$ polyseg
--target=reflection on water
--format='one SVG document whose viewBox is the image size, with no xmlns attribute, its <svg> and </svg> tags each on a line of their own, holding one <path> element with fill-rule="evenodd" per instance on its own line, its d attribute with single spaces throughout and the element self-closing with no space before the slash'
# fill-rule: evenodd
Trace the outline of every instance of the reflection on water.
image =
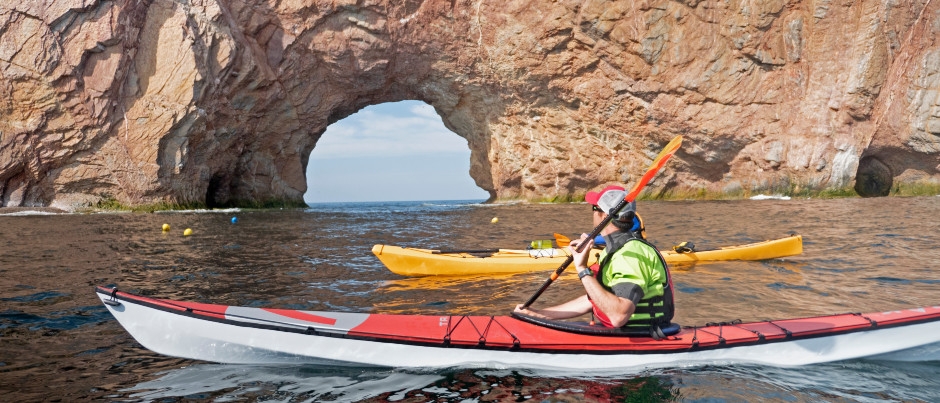
<svg viewBox="0 0 940 403">
<path fill-rule="evenodd" d="M 123 391 L 130 393 L 129 397 L 148 401 L 173 398 L 231 400 L 268 396 L 291 402 L 337 401 L 371 402 L 406 401 L 464 402 L 469 401 L 573 401 L 586 402 L 638 401 L 656 402 L 675 401 L 679 396 L 679 391 L 666 376 L 638 376 L 623 380 L 585 377 L 554 377 L 537 374 L 512 371 L 477 370 L 456 370 L 431 373 L 411 372 L 399 370 L 331 369 L 308 367 L 292 367 L 280 368 L 199 364 L 159 374 L 158 379 L 141 383 Z"/>
<path fill-rule="evenodd" d="M 725 401 L 851 402 L 920 401 L 936 401 L 936 391 L 940 384 L 935 375 L 940 368 L 939 363 L 905 363 L 859 360 L 844 363 L 815 365 L 795 369 L 753 366 L 736 366 L 657 370 L 620 377 L 603 377 L 502 370 L 450 370 L 431 372 L 343 368 L 299 367 L 264 367 L 208 364 L 197 364 L 156 374 L 156 379 L 143 382 L 121 391 L 127 397 L 149 401 L 179 398 L 221 401 L 238 401 L 265 396 L 291 402 L 339 401 L 371 402 L 410 401 L 462 402 L 471 401 L 610 402 Z"/>
<path fill-rule="evenodd" d="M 937 401 L 937 389 L 940 384 L 935 375 L 940 368 L 939 363 L 901 363 L 886 361 L 858 360 L 845 362 L 815 365 L 797 368 L 785 368 L 741 366 L 697 368 L 686 371 L 681 375 L 683 385 L 681 389 L 684 399 L 693 400 L 705 398 L 727 401 L 850 402 L 928 402 Z M 722 379 L 729 386 L 717 394 L 711 385 L 717 379 Z"/>
<path fill-rule="evenodd" d="M 129 397 L 150 400 L 178 397 L 198 399 L 215 398 L 235 399 L 256 396 L 277 396 L 282 399 L 288 396 L 291 401 L 320 401 L 324 400 L 347 401 L 359 401 L 391 392 L 418 390 L 444 377 L 440 375 L 399 372 L 390 370 L 382 371 L 338 368 L 296 367 L 265 367 L 199 364 L 162 373 L 158 379 L 141 383 L 121 392 L 132 392 Z"/>
<path fill-rule="evenodd" d="M 10 401 L 86 400 L 337 401 L 628 401 L 636 395 L 683 401 L 940 401 L 937 363 L 902 363 L 887 361 L 857 361 L 788 369 L 738 366 L 670 369 L 602 378 L 563 374 L 466 370 L 439 370 L 427 373 L 392 370 L 344 370 L 304 367 L 281 368 L 215 365 L 157 355 L 139 346 L 104 309 L 93 293 L 93 285 L 118 285 L 122 290 L 158 297 L 243 306 L 386 313 L 503 315 L 532 295 L 550 272 L 495 276 L 405 278 L 387 271 L 370 252 L 374 243 L 427 248 L 523 248 L 533 239 L 551 239 L 554 232 L 573 237 L 592 228 L 589 208 L 582 204 L 551 205 L 543 204 L 483 205 L 470 202 L 320 204 L 304 210 L 181 212 L 150 214 L 56 214 L 0 211 L 0 392 Z M 804 254 L 765 262 L 723 262 L 674 267 L 678 322 L 687 326 L 734 319 L 757 320 L 848 312 L 879 311 L 938 304 L 938 264 L 936 218 L 940 212 L 940 197 L 867 199 L 640 202 L 650 240 L 663 247 L 690 240 L 702 249 L 761 241 L 798 233 L 804 237 Z M 583 292 L 573 273 L 564 273 L 536 302 L 536 306 L 561 302 Z"/>
</svg>

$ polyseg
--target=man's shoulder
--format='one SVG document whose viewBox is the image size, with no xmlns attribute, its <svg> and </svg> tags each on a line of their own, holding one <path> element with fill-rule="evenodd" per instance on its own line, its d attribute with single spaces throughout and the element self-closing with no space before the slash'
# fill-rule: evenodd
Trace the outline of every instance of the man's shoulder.
<svg viewBox="0 0 940 403">
<path fill-rule="evenodd" d="M 633 238 L 625 243 L 621 248 L 621 250 L 634 251 L 651 251 L 655 252 L 656 250 L 655 246 L 651 243 L 647 241 L 637 238 Z"/>
</svg>

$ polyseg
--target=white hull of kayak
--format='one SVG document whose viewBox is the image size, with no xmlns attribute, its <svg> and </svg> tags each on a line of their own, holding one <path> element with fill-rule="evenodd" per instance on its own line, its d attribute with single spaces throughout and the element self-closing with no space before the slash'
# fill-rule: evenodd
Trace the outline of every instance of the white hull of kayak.
<svg viewBox="0 0 940 403">
<path fill-rule="evenodd" d="M 158 309 L 122 299 L 119 305 L 105 305 L 124 328 L 144 347 L 164 355 L 222 363 L 243 364 L 317 364 L 421 368 L 448 367 L 522 368 L 551 370 L 568 369 L 599 371 L 633 368 L 692 366 L 696 365 L 759 364 L 775 366 L 795 366 L 876 356 L 890 359 L 893 353 L 907 360 L 935 360 L 940 358 L 940 321 L 935 321 L 842 334 L 762 344 L 684 352 L 652 353 L 563 353 L 516 351 L 420 345 L 308 334 L 241 325 L 237 322 L 258 323 L 243 319 L 213 321 Z M 915 348 L 919 357 L 904 353 Z M 323 326 L 318 331 L 331 332 L 330 326 Z M 99 292 L 99 297 L 104 301 L 111 298 Z M 352 317 L 369 314 L 341 314 Z M 341 334 L 346 331 L 338 328 L 335 333 Z"/>
</svg>

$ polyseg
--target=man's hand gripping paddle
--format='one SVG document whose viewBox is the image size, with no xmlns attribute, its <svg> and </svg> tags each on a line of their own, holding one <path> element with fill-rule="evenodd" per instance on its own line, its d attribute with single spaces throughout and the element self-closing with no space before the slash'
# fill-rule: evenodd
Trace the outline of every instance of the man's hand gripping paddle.
<svg viewBox="0 0 940 403">
<path fill-rule="evenodd" d="M 613 216 L 615 215 L 635 199 L 640 192 L 652 179 L 658 172 L 670 157 L 677 151 L 681 144 L 682 140 L 682 136 L 677 136 L 670 141 L 653 161 L 647 171 L 620 203 L 609 212 L 608 212 L 603 221 L 594 228 L 587 239 L 594 239 L 610 222 Z M 568 256 L 564 263 L 560 265 L 529 300 L 522 307 L 523 309 L 528 308 L 564 271 L 573 261 L 573 256 Z M 580 253 L 586 243 L 579 243 L 575 249 Z"/>
</svg>

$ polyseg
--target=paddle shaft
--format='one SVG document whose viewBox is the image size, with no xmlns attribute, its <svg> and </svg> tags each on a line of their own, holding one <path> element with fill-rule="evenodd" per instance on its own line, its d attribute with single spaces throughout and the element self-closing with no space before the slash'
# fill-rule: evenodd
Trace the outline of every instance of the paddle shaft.
<svg viewBox="0 0 940 403">
<path fill-rule="evenodd" d="M 564 271 L 573 261 L 574 256 L 568 256 L 563 264 L 558 268 L 554 272 L 530 298 L 530 299 L 523 304 L 523 309 L 528 308 Z M 628 199 L 623 199 L 591 232 L 586 240 L 592 240 L 609 224 L 613 217 L 629 203 Z M 579 254 L 588 242 L 580 242 L 575 249 Z"/>
</svg>

